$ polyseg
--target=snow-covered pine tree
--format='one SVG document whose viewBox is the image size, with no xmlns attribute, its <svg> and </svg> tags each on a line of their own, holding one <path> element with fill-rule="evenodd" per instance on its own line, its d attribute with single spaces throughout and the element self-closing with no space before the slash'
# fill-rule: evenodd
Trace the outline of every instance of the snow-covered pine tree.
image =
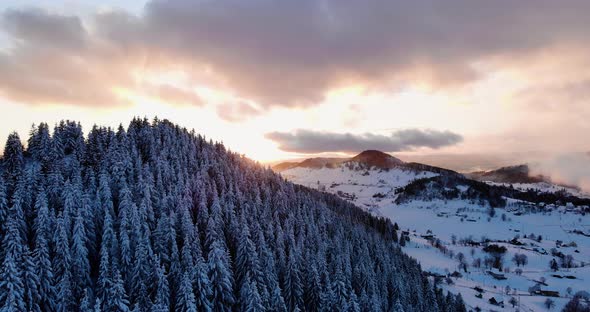
<svg viewBox="0 0 590 312">
<path fill-rule="evenodd" d="M 22 273 L 19 270 L 15 259 L 12 253 L 7 253 L 2 264 L 2 269 L 0 273 L 0 311 L 13 312 L 24 311 L 26 310 L 24 297 L 25 295 L 24 285 L 21 277 Z"/>
<path fill-rule="evenodd" d="M 395 241 L 395 226 L 385 219 L 377 219 L 361 209 L 333 195 L 318 192 L 288 182 L 278 175 L 241 155 L 227 151 L 224 146 L 164 120 L 134 119 L 126 130 L 121 126 L 116 129 L 94 126 L 86 141 L 79 123 L 70 121 L 59 122 L 51 134 L 46 123 L 33 128 L 26 151 L 16 133 L 9 135 L 0 167 L 0 263 L 0 307 L 2 311 L 45 310 L 143 311 L 195 310 L 200 311 L 326 311 L 337 309 L 352 311 L 391 311 L 400 306 L 418 311 L 466 311 L 462 298 L 451 295 L 444 296 L 427 281 L 416 261 L 404 255 Z"/>
</svg>

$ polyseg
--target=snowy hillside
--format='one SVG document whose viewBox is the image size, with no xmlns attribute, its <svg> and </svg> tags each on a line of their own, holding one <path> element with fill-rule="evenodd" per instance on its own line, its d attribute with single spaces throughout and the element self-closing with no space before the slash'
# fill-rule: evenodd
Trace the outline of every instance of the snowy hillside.
<svg viewBox="0 0 590 312">
<path fill-rule="evenodd" d="M 342 165 L 335 168 L 329 168 L 325 167 L 317 169 L 296 167 L 282 172 L 284 177 L 296 183 L 313 188 L 330 192 L 336 194 L 345 199 L 348 199 L 371 212 L 380 215 L 381 202 L 389 200 L 389 204 L 394 196 L 395 190 L 419 178 L 431 177 L 438 174 L 427 171 L 419 172 L 411 170 L 399 168 L 384 170 L 376 168 L 361 170 L 357 168 L 350 168 Z"/>
<path fill-rule="evenodd" d="M 420 262 L 424 270 L 430 272 L 436 281 L 452 292 L 461 293 L 468 306 L 473 309 L 515 311 L 547 311 L 547 306 L 560 311 L 577 292 L 590 290 L 590 218 L 587 214 L 588 207 L 584 205 L 575 206 L 564 199 L 577 199 L 576 203 L 586 204 L 587 200 L 569 195 L 562 200 L 558 196 L 563 188 L 544 182 L 513 185 L 489 182 L 483 183 L 459 177 L 405 167 L 402 163 L 390 169 L 370 167 L 343 162 L 334 166 L 317 168 L 292 167 L 280 173 L 286 178 L 300 184 L 332 193 L 351 201 L 373 213 L 387 217 L 398 224 L 402 231 L 403 251 Z M 509 198 L 514 194 L 520 199 Z M 502 201 L 491 201 L 499 197 Z M 428 178 L 438 179 L 431 182 Z M 548 205 L 544 200 L 553 202 Z"/>
</svg>

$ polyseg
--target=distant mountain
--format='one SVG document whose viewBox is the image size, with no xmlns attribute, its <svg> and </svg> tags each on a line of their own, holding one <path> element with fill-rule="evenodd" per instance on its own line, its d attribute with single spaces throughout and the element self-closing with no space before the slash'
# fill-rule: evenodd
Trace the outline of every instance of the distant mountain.
<svg viewBox="0 0 590 312">
<path fill-rule="evenodd" d="M 509 166 L 500 168 L 495 170 L 472 172 L 464 175 L 467 177 L 479 181 L 487 181 L 501 183 L 531 183 L 550 182 L 549 178 L 541 175 L 532 176 L 528 165 L 522 164 L 523 165 Z"/>
<path fill-rule="evenodd" d="M 340 158 L 324 158 L 318 157 L 320 158 L 310 158 L 303 161 L 297 164 L 296 167 L 309 168 L 333 167 L 340 163 L 344 161 L 344 159 Z"/>
<path fill-rule="evenodd" d="M 395 168 L 399 168 L 417 171 L 426 171 L 438 173 L 459 174 L 451 170 L 424 164 L 411 162 L 407 163 L 389 154 L 376 150 L 366 150 L 351 158 L 312 158 L 306 159 L 300 162 L 283 162 L 273 166 L 272 169 L 277 172 L 281 172 L 295 168 L 309 168 L 313 169 L 330 168 L 335 168 L 342 165 L 359 170 L 374 169 L 383 170 L 387 170 Z"/>
<path fill-rule="evenodd" d="M 419 163 L 407 163 L 395 157 L 377 150 L 368 150 L 350 158 L 310 158 L 298 163 L 285 163 L 277 165 L 274 169 L 293 182 L 334 193 L 343 198 L 352 201 L 370 212 L 379 214 L 382 203 L 388 199 L 401 203 L 418 199 L 450 199 L 459 197 L 471 200 L 482 200 L 494 206 L 502 206 L 506 204 L 505 197 L 539 203 L 573 202 L 577 205 L 589 205 L 587 197 L 574 187 L 555 184 L 550 182 L 549 178 L 542 176 L 531 176 L 529 167 L 525 165 L 505 167 L 495 170 L 461 174 L 451 170 Z"/>
<path fill-rule="evenodd" d="M 350 159 L 348 158 L 330 158 L 317 157 L 313 158 L 309 158 L 299 162 L 282 162 L 272 166 L 272 169 L 276 172 L 280 172 L 294 168 L 311 168 L 318 169 L 324 167 L 333 167 L 338 164 L 342 163 Z"/>
<path fill-rule="evenodd" d="M 397 158 L 383 152 L 375 150 L 366 150 L 355 156 L 347 162 L 355 162 L 364 165 L 368 167 L 374 167 L 382 169 L 390 169 L 404 164 L 404 162 Z"/>
<path fill-rule="evenodd" d="M 279 172 L 290 169 L 295 167 L 300 163 L 296 162 L 282 162 L 273 166 L 272 167 L 274 171 Z"/>
<path fill-rule="evenodd" d="M 445 176 L 463 176 L 454 171 L 419 163 L 407 163 L 389 154 L 376 150 L 366 150 L 351 158 L 311 158 L 295 163 L 282 163 L 272 167 L 275 171 L 280 172 L 285 178 L 302 185 L 334 193 L 340 197 L 351 201 L 372 213 L 379 214 L 379 206 L 381 201 L 395 198 L 395 191 L 418 179 L 432 177 L 440 175 Z"/>
</svg>

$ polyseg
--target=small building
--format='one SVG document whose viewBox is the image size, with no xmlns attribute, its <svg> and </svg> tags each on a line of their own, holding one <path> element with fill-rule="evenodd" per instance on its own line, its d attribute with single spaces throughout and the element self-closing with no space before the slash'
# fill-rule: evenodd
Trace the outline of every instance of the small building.
<svg viewBox="0 0 590 312">
<path fill-rule="evenodd" d="M 549 297 L 559 297 L 559 293 L 558 291 L 544 290 L 537 290 L 533 292 L 533 293 L 537 295 Z"/>
<path fill-rule="evenodd" d="M 504 280 L 508 279 L 504 276 L 504 274 L 492 272 L 493 271 L 488 271 L 486 272 L 494 278 L 494 279 L 499 280 Z"/>
</svg>

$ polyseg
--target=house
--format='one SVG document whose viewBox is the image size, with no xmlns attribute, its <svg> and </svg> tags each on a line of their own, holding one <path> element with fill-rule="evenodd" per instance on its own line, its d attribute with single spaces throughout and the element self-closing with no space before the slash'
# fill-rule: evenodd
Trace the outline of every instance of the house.
<svg viewBox="0 0 590 312">
<path fill-rule="evenodd" d="M 559 293 L 558 291 L 544 290 L 537 290 L 533 292 L 533 293 L 537 295 L 549 297 L 559 297 Z"/>
<path fill-rule="evenodd" d="M 491 275 L 494 279 L 499 280 L 504 280 L 508 279 L 503 275 L 505 274 L 496 273 L 491 271 L 487 271 L 488 274 Z"/>
</svg>

